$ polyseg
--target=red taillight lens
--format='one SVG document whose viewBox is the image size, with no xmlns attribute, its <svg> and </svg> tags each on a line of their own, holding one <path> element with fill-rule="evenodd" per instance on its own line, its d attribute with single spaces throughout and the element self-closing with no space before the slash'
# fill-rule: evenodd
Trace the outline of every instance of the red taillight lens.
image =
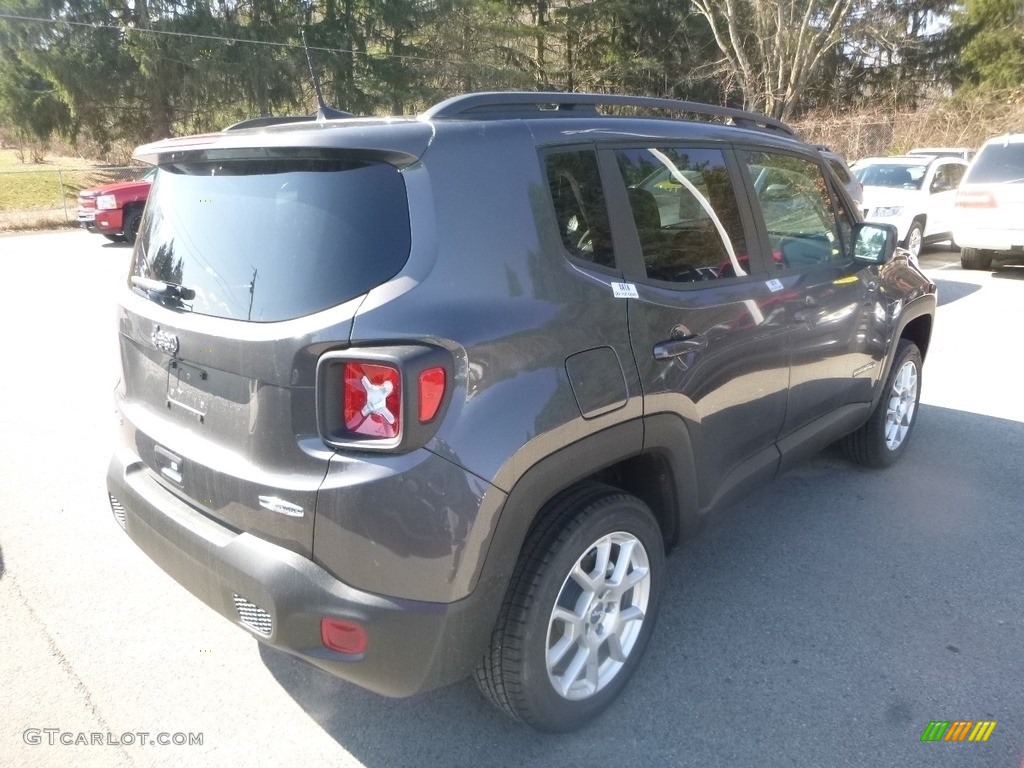
<svg viewBox="0 0 1024 768">
<path fill-rule="evenodd" d="M 433 367 L 421 372 L 419 376 L 419 419 L 421 423 L 428 423 L 436 416 L 443 399 L 446 379 L 444 369 L 440 367 Z"/>
<path fill-rule="evenodd" d="M 345 428 L 353 434 L 384 439 L 396 438 L 401 432 L 401 377 L 398 369 L 387 365 L 366 363 L 346 362 L 344 366 L 343 383 L 343 416 Z"/>
<path fill-rule="evenodd" d="M 353 621 L 324 617 L 321 622 L 321 636 L 323 645 L 329 649 L 351 655 L 364 653 L 367 646 L 367 638 L 365 630 L 361 625 Z"/>
<path fill-rule="evenodd" d="M 997 208 L 997 203 L 995 197 L 991 192 L 985 191 L 972 191 L 962 190 L 958 192 L 955 202 L 955 206 L 959 208 L 969 208 L 973 209 L 982 208 Z"/>
</svg>

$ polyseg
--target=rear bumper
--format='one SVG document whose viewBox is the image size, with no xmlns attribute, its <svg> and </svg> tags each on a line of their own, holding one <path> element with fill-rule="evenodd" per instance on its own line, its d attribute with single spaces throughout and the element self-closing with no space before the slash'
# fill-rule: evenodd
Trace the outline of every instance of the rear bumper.
<svg viewBox="0 0 1024 768">
<path fill-rule="evenodd" d="M 953 237 L 958 246 L 963 247 L 1024 255 L 1024 229 L 1008 229 L 954 228 Z"/>
<path fill-rule="evenodd" d="M 267 644 L 293 654 L 337 676 L 380 694 L 395 697 L 409 696 L 466 677 L 481 656 L 491 631 L 495 601 L 500 605 L 501 595 L 484 594 L 482 589 L 455 603 L 432 603 L 384 597 L 353 589 L 301 555 L 246 533 L 238 533 L 219 524 L 168 492 L 130 451 L 122 448 L 111 459 L 107 482 L 115 515 L 133 541 L 174 579 L 216 611 Z M 365 629 L 369 642 L 364 653 L 352 656 L 327 649 L 321 642 L 320 623 L 324 616 L 358 621 Z"/>
</svg>

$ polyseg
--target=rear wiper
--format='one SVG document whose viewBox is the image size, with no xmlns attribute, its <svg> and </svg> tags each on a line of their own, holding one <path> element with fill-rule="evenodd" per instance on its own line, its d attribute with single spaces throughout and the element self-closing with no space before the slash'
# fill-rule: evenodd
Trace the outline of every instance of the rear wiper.
<svg viewBox="0 0 1024 768">
<path fill-rule="evenodd" d="M 179 301 L 187 301 L 195 298 L 195 291 L 178 284 L 136 276 L 131 276 L 131 282 L 133 286 L 153 295 L 168 299 Z"/>
</svg>

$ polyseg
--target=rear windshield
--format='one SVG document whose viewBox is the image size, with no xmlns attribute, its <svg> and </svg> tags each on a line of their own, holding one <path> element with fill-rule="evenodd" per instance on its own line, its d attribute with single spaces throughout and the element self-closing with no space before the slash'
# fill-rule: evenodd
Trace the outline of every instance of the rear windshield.
<svg viewBox="0 0 1024 768">
<path fill-rule="evenodd" d="M 1024 182 L 1024 143 L 994 143 L 985 146 L 976 158 L 968 174 L 966 182 L 975 183 L 995 183 Z"/>
<path fill-rule="evenodd" d="M 173 283 L 195 293 L 194 299 L 173 301 L 175 307 L 200 314 L 251 321 L 279 321 L 306 315 L 347 301 L 390 279 L 404 266 L 410 251 L 410 232 L 406 189 L 400 172 L 389 164 L 319 157 L 208 161 L 160 166 L 154 182 L 133 259 L 132 275 Z"/>
</svg>

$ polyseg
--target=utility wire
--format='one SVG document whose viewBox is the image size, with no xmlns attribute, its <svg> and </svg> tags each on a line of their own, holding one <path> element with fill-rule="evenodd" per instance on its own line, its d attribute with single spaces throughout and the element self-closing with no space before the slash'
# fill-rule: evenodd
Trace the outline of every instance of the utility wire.
<svg viewBox="0 0 1024 768">
<path fill-rule="evenodd" d="M 4 13 L 0 13 L 0 20 L 18 21 L 48 25 L 61 25 L 129 32 L 235 43 L 249 44 L 301 50 L 303 46 L 298 44 L 229 37 L 206 34 L 133 27 L 95 22 L 86 22 L 61 19 L 52 19 Z M 349 54 L 377 58 L 393 59 L 444 64 L 454 64 L 483 67 L 500 71 L 502 69 L 491 64 L 395 54 L 375 54 L 357 50 L 318 46 L 310 46 L 308 50 L 330 53 Z"/>
</svg>

